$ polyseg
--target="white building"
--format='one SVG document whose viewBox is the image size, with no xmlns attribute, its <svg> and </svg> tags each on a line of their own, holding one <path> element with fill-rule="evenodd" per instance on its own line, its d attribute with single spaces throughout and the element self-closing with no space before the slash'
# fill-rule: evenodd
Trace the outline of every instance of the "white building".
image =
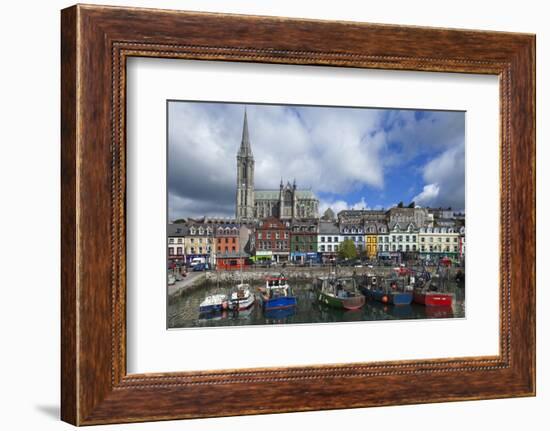
<svg viewBox="0 0 550 431">
<path fill-rule="evenodd" d="M 459 238 L 460 237 L 459 228 L 452 226 L 442 226 L 436 225 L 433 227 L 424 227 L 419 230 L 419 250 L 424 259 L 433 260 L 443 256 L 459 258 L 461 245 Z"/>
<path fill-rule="evenodd" d="M 395 222 L 389 224 L 389 246 L 390 252 L 417 252 L 419 248 L 418 242 L 419 236 L 419 230 L 415 223 L 411 222 Z"/>
<path fill-rule="evenodd" d="M 343 242 L 345 240 L 349 240 L 353 241 L 358 254 L 361 255 L 365 249 L 365 231 L 363 223 L 340 223 L 340 242 Z"/>
<path fill-rule="evenodd" d="M 329 221 L 325 221 L 321 220 L 319 223 L 318 239 L 317 244 L 317 251 L 323 255 L 323 257 L 328 258 L 334 257 L 338 251 L 339 244 L 342 241 L 338 225 L 336 222 Z"/>
</svg>

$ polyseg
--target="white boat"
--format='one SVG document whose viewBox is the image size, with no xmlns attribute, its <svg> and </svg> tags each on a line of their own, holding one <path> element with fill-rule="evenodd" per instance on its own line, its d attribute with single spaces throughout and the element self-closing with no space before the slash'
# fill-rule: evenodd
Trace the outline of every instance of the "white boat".
<svg viewBox="0 0 550 431">
<path fill-rule="evenodd" d="M 233 310 L 243 310 L 247 309 L 253 305 L 256 299 L 254 294 L 250 290 L 250 285 L 242 283 L 236 286 L 236 289 L 230 294 L 229 301 L 229 307 Z"/>
<path fill-rule="evenodd" d="M 199 307 L 199 313 L 209 313 L 223 310 L 228 308 L 228 300 L 227 295 L 223 294 L 215 294 L 207 296 L 200 304 Z"/>
<path fill-rule="evenodd" d="M 176 279 L 174 275 L 173 274 L 169 274 L 167 280 L 168 285 L 174 285 L 176 281 Z"/>
</svg>

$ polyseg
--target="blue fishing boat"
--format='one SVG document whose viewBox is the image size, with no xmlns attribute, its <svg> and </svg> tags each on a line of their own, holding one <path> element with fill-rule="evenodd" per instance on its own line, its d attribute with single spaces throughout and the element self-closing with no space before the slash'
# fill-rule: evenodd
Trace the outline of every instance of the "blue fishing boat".
<svg viewBox="0 0 550 431">
<path fill-rule="evenodd" d="M 266 279 L 266 284 L 264 288 L 260 288 L 260 297 L 264 311 L 267 311 L 281 309 L 286 309 L 296 307 L 297 303 L 297 298 L 292 294 L 292 290 L 288 283 L 286 278 L 282 276 L 277 277 L 270 277 Z"/>
<path fill-rule="evenodd" d="M 404 283 L 399 283 L 399 279 L 391 279 L 386 285 L 384 282 L 380 282 L 375 276 L 371 278 L 367 277 L 366 282 L 362 285 L 360 290 L 368 299 L 377 301 L 385 304 L 400 305 L 410 305 L 413 299 L 413 293 L 412 286 L 405 286 Z"/>
</svg>

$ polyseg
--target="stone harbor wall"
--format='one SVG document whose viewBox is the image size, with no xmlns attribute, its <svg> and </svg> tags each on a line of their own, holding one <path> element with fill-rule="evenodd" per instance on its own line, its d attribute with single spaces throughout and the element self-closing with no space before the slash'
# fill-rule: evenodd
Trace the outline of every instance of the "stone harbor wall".
<svg viewBox="0 0 550 431">
<path fill-rule="evenodd" d="M 284 268 L 263 268 L 249 269 L 242 271 L 215 271 L 207 272 L 206 276 L 203 280 L 204 283 L 238 283 L 242 280 L 246 283 L 264 282 L 267 277 L 276 277 L 282 274 L 291 281 L 310 280 L 331 274 L 331 270 L 327 267 L 290 267 Z M 379 268 L 373 269 L 349 267 L 338 268 L 337 275 L 343 277 L 357 275 L 362 275 L 368 273 L 385 274 L 389 274 L 392 268 Z"/>
<path fill-rule="evenodd" d="M 190 272 L 188 277 L 182 281 L 178 282 L 173 286 L 169 286 L 168 295 L 173 296 L 186 292 L 201 288 L 215 285 L 226 286 L 233 286 L 241 282 L 257 285 L 264 284 L 266 278 L 280 276 L 282 273 L 290 282 L 315 280 L 317 277 L 328 276 L 335 268 L 321 267 L 279 267 L 275 268 L 249 268 L 242 271 L 238 270 L 232 271 L 207 271 L 199 273 Z M 362 267 L 358 268 L 354 267 L 339 267 L 336 275 L 342 277 L 361 276 L 368 273 L 386 277 L 390 276 L 393 270 L 391 267 L 378 267 L 372 268 Z M 454 277 L 457 269 L 453 268 L 447 270 L 449 278 Z"/>
</svg>

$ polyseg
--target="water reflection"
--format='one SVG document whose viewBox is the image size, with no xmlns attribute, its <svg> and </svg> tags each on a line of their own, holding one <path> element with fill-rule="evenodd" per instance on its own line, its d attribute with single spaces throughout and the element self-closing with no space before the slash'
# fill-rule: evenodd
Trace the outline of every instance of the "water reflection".
<svg viewBox="0 0 550 431">
<path fill-rule="evenodd" d="M 223 288 L 214 286 L 209 288 L 199 289 L 177 297 L 170 298 L 168 309 L 168 327 L 173 328 L 229 326 L 267 325 L 276 324 L 321 323 L 370 321 L 377 320 L 458 318 L 465 316 L 465 296 L 463 284 L 450 283 L 447 289 L 455 295 L 455 300 L 452 307 L 428 307 L 417 304 L 395 306 L 368 300 L 364 307 L 358 310 L 346 310 L 332 308 L 318 302 L 311 282 L 291 283 L 299 302 L 295 309 L 275 310 L 265 313 L 257 301 L 251 308 L 237 312 L 226 310 L 214 314 L 204 315 L 199 315 L 199 305 L 205 296 L 220 293 L 226 293 Z"/>
</svg>

